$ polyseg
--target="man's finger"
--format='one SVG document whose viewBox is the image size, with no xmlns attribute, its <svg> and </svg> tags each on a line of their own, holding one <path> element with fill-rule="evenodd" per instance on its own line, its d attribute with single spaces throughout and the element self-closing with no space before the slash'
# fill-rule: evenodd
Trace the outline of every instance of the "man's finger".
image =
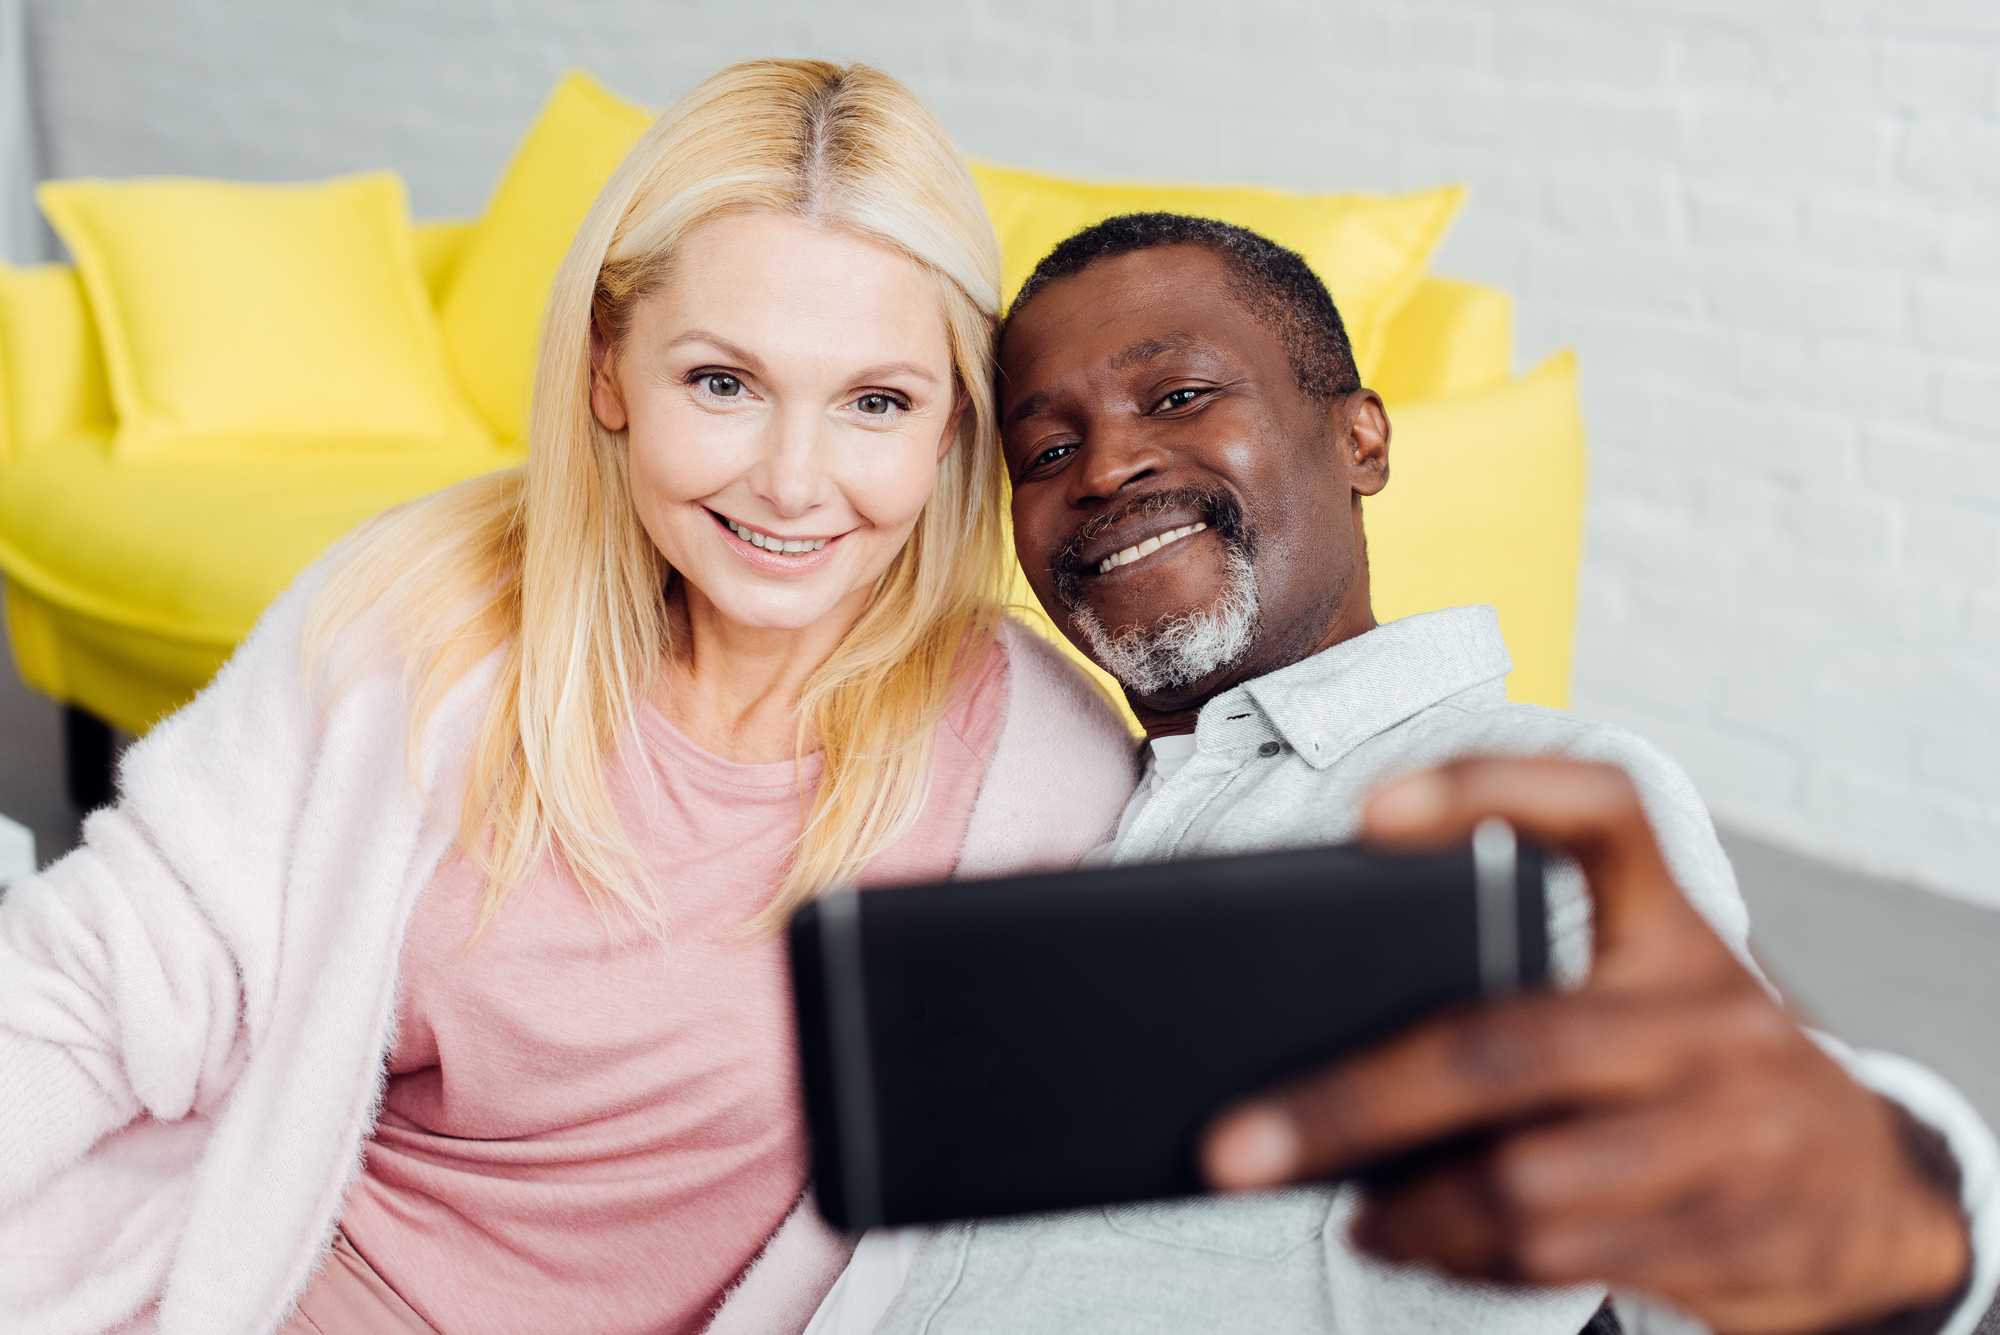
<svg viewBox="0 0 2000 1335">
<path fill-rule="evenodd" d="M 1555 1121 L 1516 1129 L 1491 1141 L 1479 1155 L 1443 1165 L 1432 1175 L 1372 1192 L 1354 1226 L 1356 1241 L 1390 1260 L 1433 1259 L 1460 1274 L 1558 1284 L 1591 1280 L 1660 1291 L 1662 1278 L 1682 1279 L 1658 1269 L 1663 1256 L 1682 1263 L 1693 1253 L 1706 1258 L 1716 1241 L 1711 1205 L 1730 1185 L 1726 1128 L 1716 1126 L 1713 1111 L 1656 1104 L 1642 1111 Z"/>
<path fill-rule="evenodd" d="M 1528 995 L 1495 1005 L 1437 1016 L 1358 1055 L 1308 1075 L 1218 1119 L 1204 1143 L 1203 1166 L 1211 1183 L 1225 1189 L 1252 1189 L 1347 1171 L 1378 1158 L 1483 1128 L 1560 1109 L 1652 1099 L 1674 1084 L 1701 1055 L 1688 1044 L 1697 1035 L 1704 1046 L 1784 1019 L 1754 992 L 1718 995 L 1697 1015 L 1665 1012 L 1618 994 Z"/>
<path fill-rule="evenodd" d="M 1382 1199 L 1371 1199 L 1350 1228 L 1355 1245 L 1383 1259 L 1398 1262 L 1424 1261 L 1466 1277 L 1510 1281 L 1529 1278 L 1519 1270 L 1513 1251 L 1522 1226 L 1507 1202 L 1497 1191 L 1482 1154 L 1437 1166 L 1398 1185 Z"/>
<path fill-rule="evenodd" d="M 1593 1282 L 1680 1299 L 1729 1293 L 1758 1272 L 1766 1242 L 1752 1231 L 1721 1228 L 1723 1216 L 1699 1201 L 1669 1201 L 1658 1216 L 1622 1209 L 1526 1215 L 1504 1194 L 1498 1174 L 1484 1161 L 1447 1164 L 1382 1196 L 1372 1197 L 1351 1227 L 1355 1244 L 1367 1252 L 1391 1262 L 1428 1262 L 1464 1278 L 1550 1285 Z"/>
<path fill-rule="evenodd" d="M 1598 957 L 1632 947 L 1655 967 L 1684 977 L 1691 937 L 1713 938 L 1671 879 L 1632 781 L 1616 766 L 1552 758 L 1486 758 L 1465 759 L 1389 782 L 1364 807 L 1361 833 L 1370 843 L 1393 848 L 1424 848 L 1465 841 L 1481 820 L 1496 816 L 1509 822 L 1521 835 L 1573 857 L 1583 871 L 1594 903 Z M 1715 954 L 1727 953 L 1717 940 Z"/>
</svg>

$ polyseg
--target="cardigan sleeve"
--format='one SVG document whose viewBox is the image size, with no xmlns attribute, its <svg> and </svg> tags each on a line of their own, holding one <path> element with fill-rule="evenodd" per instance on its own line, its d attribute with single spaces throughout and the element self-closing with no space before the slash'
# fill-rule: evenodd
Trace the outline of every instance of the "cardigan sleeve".
<svg viewBox="0 0 2000 1335">
<path fill-rule="evenodd" d="M 226 1095 L 272 988 L 279 943 L 277 903 L 289 844 L 313 754 L 314 716 L 307 703 L 297 650 L 310 578 L 276 604 L 206 691 L 125 753 L 117 802 L 87 819 L 82 845 L 38 876 L 16 883 L 0 900 L 0 1094 L 0 1210 L 25 1198 L 38 1184 L 81 1158 L 99 1138 L 142 1116 L 165 1122 L 215 1107 Z"/>
</svg>

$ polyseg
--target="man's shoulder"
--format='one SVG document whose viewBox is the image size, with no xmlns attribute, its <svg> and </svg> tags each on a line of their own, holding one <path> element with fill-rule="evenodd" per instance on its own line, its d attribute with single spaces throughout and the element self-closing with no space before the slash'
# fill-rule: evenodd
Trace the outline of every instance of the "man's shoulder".
<svg viewBox="0 0 2000 1335">
<path fill-rule="evenodd" d="M 1426 752 L 1426 763 L 1436 763 L 1462 754 L 1547 755 L 1601 761 L 1630 769 L 1680 771 L 1678 766 L 1653 743 L 1622 725 L 1551 707 L 1506 700 L 1496 692 L 1467 691 L 1430 706 L 1372 740 L 1399 742 L 1397 749 L 1413 745 Z"/>
<path fill-rule="evenodd" d="M 1468 691 L 1430 706 L 1358 747 L 1343 763 L 1377 778 L 1442 764 L 1470 755 L 1549 756 L 1614 765 L 1628 774 L 1663 837 L 1676 840 L 1685 835 L 1700 844 L 1714 843 L 1707 809 L 1691 779 L 1678 763 L 1650 741 L 1625 726 L 1555 708 L 1506 700 L 1496 690 Z"/>
<path fill-rule="evenodd" d="M 1358 748 L 1352 761 L 1379 778 L 1472 755 L 1553 756 L 1615 765 L 1630 778 L 1680 885 L 1731 946 L 1741 950 L 1749 925 L 1727 857 L 1718 844 L 1708 810 L 1691 778 L 1672 757 L 1627 727 L 1562 710 L 1469 693 L 1437 703 Z"/>
</svg>

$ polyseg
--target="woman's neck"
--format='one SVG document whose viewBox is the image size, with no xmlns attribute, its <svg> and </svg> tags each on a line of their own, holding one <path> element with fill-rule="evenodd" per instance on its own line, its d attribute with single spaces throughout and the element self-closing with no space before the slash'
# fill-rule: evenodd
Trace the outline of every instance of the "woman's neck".
<svg viewBox="0 0 2000 1335">
<path fill-rule="evenodd" d="M 866 591 L 856 592 L 810 626 L 796 629 L 747 626 L 724 617 L 700 591 L 677 579 L 668 595 L 671 652 L 648 699 L 685 736 L 711 754 L 743 764 L 791 760 L 799 751 L 817 750 L 818 740 L 809 723 L 801 746 L 797 703 L 807 679 L 831 656 L 866 607 Z"/>
</svg>

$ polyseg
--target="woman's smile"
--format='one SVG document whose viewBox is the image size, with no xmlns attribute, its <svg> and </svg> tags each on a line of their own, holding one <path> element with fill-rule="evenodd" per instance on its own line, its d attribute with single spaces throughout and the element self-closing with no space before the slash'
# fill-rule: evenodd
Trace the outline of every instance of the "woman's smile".
<svg viewBox="0 0 2000 1335">
<path fill-rule="evenodd" d="M 826 536 L 786 537 L 749 526 L 711 509 L 708 511 L 718 524 L 729 536 L 723 540 L 738 557 L 759 570 L 783 574 L 803 574 L 820 568 L 832 559 L 845 533 Z"/>
</svg>

